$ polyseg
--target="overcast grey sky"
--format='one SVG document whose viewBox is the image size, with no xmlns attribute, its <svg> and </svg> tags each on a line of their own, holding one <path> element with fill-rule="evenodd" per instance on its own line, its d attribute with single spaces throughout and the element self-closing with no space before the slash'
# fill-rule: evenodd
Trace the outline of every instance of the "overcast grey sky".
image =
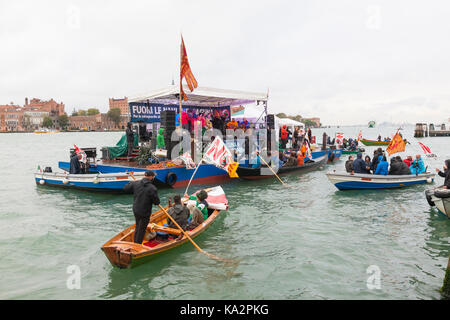
<svg viewBox="0 0 450 320">
<path fill-rule="evenodd" d="M 25 97 L 52 98 L 65 103 L 67 112 L 81 108 L 96 107 L 103 111 L 108 110 L 108 98 L 128 96 L 164 87 L 178 78 L 180 34 L 182 30 L 192 70 L 201 86 L 262 92 L 270 90 L 269 111 L 301 115 L 305 117 L 319 116 L 324 124 L 352 124 L 365 123 L 373 119 L 377 121 L 410 122 L 422 121 L 445 122 L 450 116 L 450 1 L 368 1 L 364 0 L 220 1 L 163 1 L 12 1 L 0 0 L 0 104 L 14 102 L 23 105 Z"/>
</svg>

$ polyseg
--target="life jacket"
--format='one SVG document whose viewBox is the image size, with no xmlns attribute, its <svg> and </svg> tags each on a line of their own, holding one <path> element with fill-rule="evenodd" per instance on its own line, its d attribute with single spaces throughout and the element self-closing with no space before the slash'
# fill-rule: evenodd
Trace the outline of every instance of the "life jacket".
<svg viewBox="0 0 450 320">
<path fill-rule="evenodd" d="M 303 158 L 302 154 L 299 154 L 297 157 L 297 165 L 300 166 L 304 165 L 304 156 Z"/>
</svg>

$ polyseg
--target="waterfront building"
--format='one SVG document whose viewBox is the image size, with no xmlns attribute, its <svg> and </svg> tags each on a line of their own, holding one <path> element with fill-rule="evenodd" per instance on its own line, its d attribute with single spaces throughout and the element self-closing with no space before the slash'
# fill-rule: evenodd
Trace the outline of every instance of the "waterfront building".
<svg viewBox="0 0 450 320">
<path fill-rule="evenodd" d="M 23 120 L 24 112 L 22 108 L 17 105 L 12 104 L 8 105 L 0 105 L 0 132 L 6 132 L 23 131 Z"/>
<path fill-rule="evenodd" d="M 28 102 L 28 98 L 26 98 L 25 101 L 24 109 L 29 110 L 38 110 L 44 112 L 48 112 L 48 114 L 51 118 L 55 119 L 59 116 L 64 114 L 65 112 L 65 106 L 63 102 L 57 103 L 55 100 L 51 99 L 47 101 L 44 101 L 40 99 L 34 98 L 29 101 L 31 102 Z"/>
</svg>

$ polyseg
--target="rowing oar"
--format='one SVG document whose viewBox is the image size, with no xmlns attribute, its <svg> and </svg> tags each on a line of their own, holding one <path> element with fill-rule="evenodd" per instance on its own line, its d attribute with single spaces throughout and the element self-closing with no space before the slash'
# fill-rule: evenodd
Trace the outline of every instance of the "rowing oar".
<svg viewBox="0 0 450 320">
<path fill-rule="evenodd" d="M 225 262 L 232 262 L 232 260 L 226 259 L 221 258 L 207 252 L 200 248 L 192 239 L 179 225 L 170 215 L 165 209 L 165 208 L 160 205 L 158 205 L 159 207 L 166 215 L 177 227 L 190 242 L 195 246 L 198 251 L 204 254 L 213 259 Z"/>
<path fill-rule="evenodd" d="M 197 250 L 211 258 L 217 260 L 227 262 L 233 262 L 233 260 L 225 259 L 216 256 L 205 251 L 198 246 L 191 238 L 168 213 L 159 203 L 159 207 L 166 215 L 177 227 L 196 248 Z M 132 172 L 128 172 L 129 175 L 135 180 L 137 180 L 134 176 Z"/>
<path fill-rule="evenodd" d="M 282 184 L 286 186 L 286 183 L 282 181 L 280 177 L 279 177 L 268 163 L 258 154 L 258 157 L 263 161 L 265 165 L 269 167 L 270 169 Z"/>
</svg>

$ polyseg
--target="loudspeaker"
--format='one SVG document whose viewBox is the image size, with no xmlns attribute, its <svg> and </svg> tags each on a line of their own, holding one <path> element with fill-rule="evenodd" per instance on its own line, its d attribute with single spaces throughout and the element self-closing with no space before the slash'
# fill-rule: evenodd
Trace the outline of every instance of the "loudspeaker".
<svg viewBox="0 0 450 320">
<path fill-rule="evenodd" d="M 267 129 L 275 129 L 275 116 L 272 114 L 268 114 L 267 117 Z"/>
<path fill-rule="evenodd" d="M 161 127 L 164 128 L 164 134 L 163 132 L 165 145 L 167 152 L 167 156 L 170 161 L 171 159 L 171 153 L 172 149 L 175 144 L 171 141 L 172 134 L 175 130 L 176 129 L 175 122 L 176 116 L 176 112 L 171 110 L 168 110 L 161 112 L 160 116 L 161 120 Z"/>
</svg>

